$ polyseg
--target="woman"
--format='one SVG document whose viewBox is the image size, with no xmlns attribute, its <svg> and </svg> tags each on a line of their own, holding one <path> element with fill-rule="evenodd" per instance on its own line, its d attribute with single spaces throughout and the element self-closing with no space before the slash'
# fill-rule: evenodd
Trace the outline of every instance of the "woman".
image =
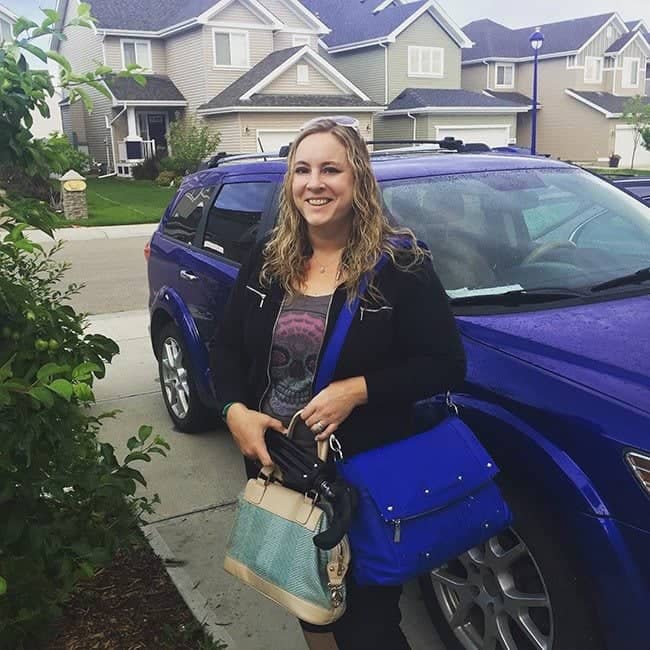
<svg viewBox="0 0 650 650">
<path fill-rule="evenodd" d="M 367 148 L 352 117 L 315 118 L 304 126 L 290 150 L 277 227 L 241 269 L 212 353 L 216 392 L 223 406 L 222 414 L 238 446 L 246 458 L 249 477 L 257 474 L 258 466 L 272 464 L 263 439 L 267 427 L 284 433 L 291 415 L 302 408 L 302 424 L 294 434 L 299 443 L 315 451 L 316 441 L 336 434 L 347 457 L 412 434 L 410 411 L 413 403 L 456 386 L 464 379 L 465 357 L 445 293 L 434 272 L 428 252 L 419 245 L 410 231 L 391 227 L 384 215 Z M 361 587 L 348 580 L 348 607 L 342 619 L 325 629 L 302 623 L 309 648 L 350 650 L 410 648 L 400 629 L 400 587 Z M 358 293 L 361 279 L 368 274 L 372 280 L 346 338 L 332 383 L 315 396 L 311 390 L 323 347 L 344 304 Z M 390 260 L 376 275 L 373 270 L 383 252 Z"/>
</svg>

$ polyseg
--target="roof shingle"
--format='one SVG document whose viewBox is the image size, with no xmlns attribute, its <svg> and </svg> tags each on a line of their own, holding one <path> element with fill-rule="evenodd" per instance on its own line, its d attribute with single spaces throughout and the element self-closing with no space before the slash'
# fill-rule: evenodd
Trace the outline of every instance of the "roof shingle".
<svg viewBox="0 0 650 650">
<path fill-rule="evenodd" d="M 486 95 L 482 93 L 462 90 L 407 88 L 392 101 L 387 108 L 388 111 L 395 110 L 405 110 L 430 107 L 451 108 L 469 107 L 484 108 L 501 108 L 506 109 L 521 108 L 522 104 Z"/>
<path fill-rule="evenodd" d="M 597 91 L 587 91 L 568 89 L 568 91 L 580 97 L 588 102 L 597 106 L 603 110 L 614 115 L 618 115 L 624 113 L 625 104 L 632 98 L 623 96 L 617 96 L 607 92 Z M 650 104 L 650 97 L 641 97 L 645 103 Z"/>
<path fill-rule="evenodd" d="M 114 76 L 107 79 L 106 84 L 109 88 L 116 99 L 120 101 L 159 101 L 162 105 L 166 101 L 186 101 L 185 98 L 168 76 L 161 75 L 149 74 L 145 75 L 147 82 L 143 87 L 131 78 Z"/>
</svg>

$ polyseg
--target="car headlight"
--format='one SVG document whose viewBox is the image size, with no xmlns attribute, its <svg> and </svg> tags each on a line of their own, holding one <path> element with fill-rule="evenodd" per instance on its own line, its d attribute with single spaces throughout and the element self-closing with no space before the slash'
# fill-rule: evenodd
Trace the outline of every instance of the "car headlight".
<svg viewBox="0 0 650 650">
<path fill-rule="evenodd" d="M 641 485 L 650 496 L 650 456 L 637 452 L 627 452 L 625 457 L 636 478 L 639 480 Z"/>
</svg>

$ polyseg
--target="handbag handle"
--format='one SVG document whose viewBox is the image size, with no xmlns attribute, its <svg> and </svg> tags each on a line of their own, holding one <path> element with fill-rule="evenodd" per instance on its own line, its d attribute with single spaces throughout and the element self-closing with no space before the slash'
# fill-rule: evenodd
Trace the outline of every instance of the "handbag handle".
<svg viewBox="0 0 650 650">
<path fill-rule="evenodd" d="M 329 444 L 327 440 L 318 440 L 317 443 L 317 455 L 320 460 L 324 462 L 327 460 L 328 453 L 329 449 Z M 296 426 L 302 413 L 302 409 L 295 413 L 292 417 L 288 427 L 287 436 L 290 440 L 292 438 Z"/>
</svg>

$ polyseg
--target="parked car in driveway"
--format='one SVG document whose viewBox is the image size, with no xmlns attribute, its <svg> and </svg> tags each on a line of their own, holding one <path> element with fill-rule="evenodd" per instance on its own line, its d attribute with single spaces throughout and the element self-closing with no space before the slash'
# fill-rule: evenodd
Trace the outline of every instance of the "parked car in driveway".
<svg viewBox="0 0 650 650">
<path fill-rule="evenodd" d="M 650 176 L 646 177 L 634 177 L 612 178 L 612 182 L 617 186 L 623 189 L 643 201 L 646 205 L 650 205 Z"/>
<path fill-rule="evenodd" d="M 400 151 L 373 154 L 373 163 L 389 218 L 412 228 L 430 247 L 435 267 L 450 298 L 467 351 L 467 382 L 456 398 L 465 421 L 475 430 L 501 468 L 500 480 L 515 517 L 512 528 L 420 579 L 431 620 L 448 648 L 471 650 L 635 650 L 648 647 L 647 617 L 650 604 L 650 209 L 605 181 L 576 167 L 540 157 Z M 189 431 L 216 422 L 207 353 L 241 263 L 250 247 L 273 226 L 286 160 L 226 161 L 185 179 L 147 247 L 152 343 L 159 365 L 163 399 L 178 430 Z M 426 426 L 431 403 L 417 405 L 418 420 Z"/>
</svg>

